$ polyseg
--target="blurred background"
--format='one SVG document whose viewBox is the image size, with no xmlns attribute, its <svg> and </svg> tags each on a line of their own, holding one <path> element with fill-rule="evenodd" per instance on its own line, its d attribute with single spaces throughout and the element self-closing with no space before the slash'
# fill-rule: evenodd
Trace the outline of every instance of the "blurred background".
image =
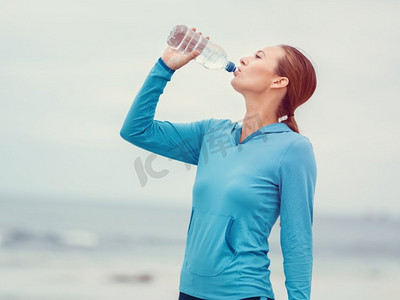
<svg viewBox="0 0 400 300">
<path fill-rule="evenodd" d="M 119 132 L 133 99 L 151 68 L 165 49 L 167 36 L 174 25 L 183 24 L 195 27 L 223 47 L 234 62 L 267 45 L 288 44 L 303 49 L 314 63 L 318 78 L 318 87 L 312 99 L 295 112 L 301 133 L 309 137 L 313 144 L 318 166 L 314 227 L 315 251 L 312 299 L 398 299 L 400 274 L 400 189 L 398 172 L 400 165 L 400 119 L 397 115 L 400 108 L 400 2 L 396 0 L 331 1 L 205 0 L 199 2 L 171 0 L 124 1 L 0 0 L 0 300 L 93 299 L 177 299 L 179 278 L 191 205 L 191 193 L 196 167 L 157 156 L 129 144 L 120 138 Z M 230 85 L 232 74 L 222 71 L 208 71 L 194 61 L 175 73 L 158 105 L 156 119 L 177 122 L 186 122 L 214 117 L 241 121 L 245 111 L 243 98 Z M 279 227 L 275 226 L 271 238 L 271 276 L 277 300 L 286 299 L 279 241 Z M 166 170 L 166 176 L 156 178 L 139 167 L 152 159 L 153 170 Z"/>
</svg>

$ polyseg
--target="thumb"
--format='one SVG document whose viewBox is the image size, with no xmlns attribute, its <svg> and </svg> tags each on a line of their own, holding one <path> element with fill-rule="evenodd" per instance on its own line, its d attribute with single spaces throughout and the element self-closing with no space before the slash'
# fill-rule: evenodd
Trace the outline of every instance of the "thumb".
<svg viewBox="0 0 400 300">
<path fill-rule="evenodd" d="M 201 54 L 200 53 L 198 50 L 194 50 L 190 52 L 187 57 L 187 62 L 188 62 L 194 59 Z"/>
<path fill-rule="evenodd" d="M 193 59 L 200 55 L 200 52 L 198 50 L 194 50 L 189 54 L 192 56 L 192 60 Z"/>
<path fill-rule="evenodd" d="M 178 56 L 173 59 L 173 63 L 170 64 L 169 67 L 174 70 L 176 70 L 182 67 L 187 64 L 192 60 L 197 57 L 200 53 L 198 50 L 194 50 L 186 54 L 181 54 L 180 52 Z"/>
</svg>

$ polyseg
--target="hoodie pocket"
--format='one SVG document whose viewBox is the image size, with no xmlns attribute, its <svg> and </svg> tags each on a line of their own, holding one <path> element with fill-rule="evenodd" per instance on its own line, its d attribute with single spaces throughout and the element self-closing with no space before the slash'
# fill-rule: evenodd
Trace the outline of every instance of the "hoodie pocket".
<svg viewBox="0 0 400 300">
<path fill-rule="evenodd" d="M 214 276 L 220 274 L 232 261 L 235 257 L 236 253 L 230 241 L 230 230 L 235 218 L 193 210 L 191 218 L 188 232 L 185 256 L 185 265 L 188 270 L 199 275 L 206 276 Z"/>
</svg>

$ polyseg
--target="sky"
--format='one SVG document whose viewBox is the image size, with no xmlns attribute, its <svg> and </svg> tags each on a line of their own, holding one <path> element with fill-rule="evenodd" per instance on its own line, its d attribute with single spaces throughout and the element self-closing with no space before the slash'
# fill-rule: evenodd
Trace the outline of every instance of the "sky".
<svg viewBox="0 0 400 300">
<path fill-rule="evenodd" d="M 183 24 L 196 28 L 226 50 L 230 59 L 237 63 L 241 57 L 253 54 L 256 50 L 270 45 L 289 44 L 305 51 L 317 69 L 318 87 L 313 97 L 296 111 L 296 117 L 301 133 L 311 139 L 318 167 L 315 213 L 400 217 L 400 188 L 398 171 L 400 167 L 400 119 L 398 115 L 400 107 L 400 0 L 333 1 L 205 0 L 200 2 L 171 0 L 124 1 L 0 0 L 0 198 L 64 199 L 116 202 L 145 203 L 152 205 L 190 205 L 196 167 L 153 155 L 124 141 L 119 134 L 123 121 L 136 94 L 150 70 L 165 49 L 167 36 L 174 25 Z M 173 75 L 157 107 L 156 119 L 174 122 L 187 122 L 210 118 L 225 118 L 240 122 L 245 113 L 244 100 L 230 85 L 232 74 L 222 71 L 208 71 L 194 61 Z M 139 170 L 148 161 L 155 170 L 166 170 L 160 179 Z"/>
</svg>

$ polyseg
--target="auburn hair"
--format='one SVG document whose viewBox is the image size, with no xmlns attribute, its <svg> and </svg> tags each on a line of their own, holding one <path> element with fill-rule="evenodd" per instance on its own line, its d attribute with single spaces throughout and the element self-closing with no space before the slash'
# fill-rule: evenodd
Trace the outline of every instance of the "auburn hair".
<svg viewBox="0 0 400 300">
<path fill-rule="evenodd" d="M 294 47 L 286 45 L 277 45 L 285 51 L 285 55 L 279 61 L 275 71 L 278 76 L 286 77 L 289 79 L 289 83 L 287 87 L 287 91 L 277 110 L 277 117 L 281 118 L 287 115 L 287 119 L 280 121 L 287 124 L 294 132 L 300 133 L 294 116 L 296 108 L 307 101 L 315 91 L 317 83 L 315 70 L 311 62 L 306 58 L 304 54 Z"/>
</svg>

